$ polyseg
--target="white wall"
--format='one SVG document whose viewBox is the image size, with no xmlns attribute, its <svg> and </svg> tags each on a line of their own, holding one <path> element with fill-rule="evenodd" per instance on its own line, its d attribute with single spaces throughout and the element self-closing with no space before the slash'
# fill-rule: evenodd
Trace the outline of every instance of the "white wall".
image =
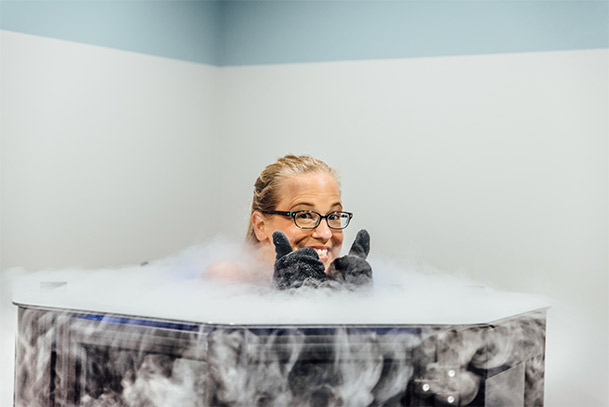
<svg viewBox="0 0 609 407">
<path fill-rule="evenodd" d="M 206 215 L 210 203 L 209 188 L 213 183 L 212 140 L 215 135 L 214 108 L 216 67 L 4 31 L 0 31 L 2 66 L 1 83 L 2 99 L 2 268 L 21 266 L 32 269 L 75 266 L 94 267 L 140 262 L 157 258 L 199 241 L 207 230 L 215 227 L 214 218 Z"/>
<path fill-rule="evenodd" d="M 315 154 L 337 167 L 343 175 L 343 199 L 346 208 L 356 213 L 345 240 L 349 242 L 359 228 L 367 228 L 371 235 L 373 256 L 400 260 L 404 263 L 426 263 L 451 273 L 462 272 L 497 288 L 551 296 L 553 305 L 549 318 L 546 402 L 548 406 L 607 406 L 608 360 L 608 167 L 609 55 L 607 50 L 593 50 L 457 57 L 262 66 L 225 68 L 221 73 L 223 143 L 218 150 L 226 153 L 220 182 L 229 187 L 221 191 L 227 229 L 237 236 L 242 234 L 246 217 L 229 215 L 247 212 L 253 180 L 264 165 L 287 152 Z"/>
<path fill-rule="evenodd" d="M 215 217 L 209 215 L 217 206 L 210 191 L 215 187 L 214 141 L 216 130 L 214 102 L 217 68 L 204 65 L 4 31 L 0 31 L 0 176 L 0 273 L 13 266 L 21 266 L 31 270 L 73 267 L 97 268 L 137 263 L 162 257 L 206 238 L 209 231 L 216 229 Z M 16 311 L 10 304 L 10 289 L 0 275 L 0 400 L 2 406 L 12 405 L 12 381 Z"/>
</svg>

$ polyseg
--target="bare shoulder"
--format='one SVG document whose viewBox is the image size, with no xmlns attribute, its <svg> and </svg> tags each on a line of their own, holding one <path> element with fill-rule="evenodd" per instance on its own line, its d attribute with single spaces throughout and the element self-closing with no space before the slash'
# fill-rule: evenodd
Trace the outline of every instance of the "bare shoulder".
<svg viewBox="0 0 609 407">
<path fill-rule="evenodd" d="M 267 267 L 263 264 L 253 261 L 247 263 L 236 261 L 225 260 L 214 262 L 207 267 L 202 274 L 202 277 L 218 281 L 239 282 L 257 284 L 266 284 L 271 282 L 272 274 L 272 268 Z"/>
<path fill-rule="evenodd" d="M 203 274 L 204 277 L 215 279 L 232 280 L 239 281 L 247 274 L 243 267 L 237 262 L 233 261 L 218 261 L 209 265 L 205 270 Z"/>
</svg>

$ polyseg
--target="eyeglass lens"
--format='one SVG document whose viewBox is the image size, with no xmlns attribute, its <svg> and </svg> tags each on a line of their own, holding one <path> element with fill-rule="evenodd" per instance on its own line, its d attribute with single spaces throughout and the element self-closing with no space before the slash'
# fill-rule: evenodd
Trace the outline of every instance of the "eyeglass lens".
<svg viewBox="0 0 609 407">
<path fill-rule="evenodd" d="M 319 213 L 311 211 L 300 211 L 294 214 L 294 221 L 297 226 L 303 228 L 314 228 L 319 225 L 322 217 Z M 348 213 L 342 212 L 333 212 L 325 216 L 328 226 L 335 229 L 343 229 L 349 224 L 350 218 Z"/>
</svg>

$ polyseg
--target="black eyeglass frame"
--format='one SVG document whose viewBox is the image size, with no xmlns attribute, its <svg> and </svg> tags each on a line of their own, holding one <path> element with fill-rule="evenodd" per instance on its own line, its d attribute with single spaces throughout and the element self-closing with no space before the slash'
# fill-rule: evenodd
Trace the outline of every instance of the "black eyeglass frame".
<svg viewBox="0 0 609 407">
<path fill-rule="evenodd" d="M 349 224 L 354 214 L 350 212 L 340 211 L 334 211 L 327 214 L 323 215 L 315 211 L 307 210 L 301 210 L 297 211 L 265 211 L 262 213 L 269 214 L 275 214 L 284 216 L 292 218 L 296 226 L 301 229 L 316 229 L 324 218 L 327 224 L 330 229 L 337 230 L 341 230 L 346 228 Z M 298 225 L 296 221 L 296 215 L 304 212 L 308 212 L 316 214 L 319 216 L 317 223 L 313 226 L 309 227 L 303 227 Z M 348 216 L 347 224 L 343 227 L 336 228 L 330 225 L 328 221 L 328 217 L 335 214 L 347 214 Z"/>
</svg>

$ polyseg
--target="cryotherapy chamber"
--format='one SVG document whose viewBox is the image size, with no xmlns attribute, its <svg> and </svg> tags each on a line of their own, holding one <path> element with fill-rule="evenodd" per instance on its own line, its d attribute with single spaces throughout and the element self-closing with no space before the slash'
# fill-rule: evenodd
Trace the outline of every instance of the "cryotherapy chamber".
<svg viewBox="0 0 609 407">
<path fill-rule="evenodd" d="M 238 321 L 194 321 L 61 307 L 51 301 L 15 301 L 18 311 L 18 333 L 16 345 L 15 406 L 282 406 L 543 406 L 546 309 L 540 308 L 479 320 L 471 317 L 446 323 L 440 318 L 423 323 L 357 323 L 251 324 Z"/>
</svg>

